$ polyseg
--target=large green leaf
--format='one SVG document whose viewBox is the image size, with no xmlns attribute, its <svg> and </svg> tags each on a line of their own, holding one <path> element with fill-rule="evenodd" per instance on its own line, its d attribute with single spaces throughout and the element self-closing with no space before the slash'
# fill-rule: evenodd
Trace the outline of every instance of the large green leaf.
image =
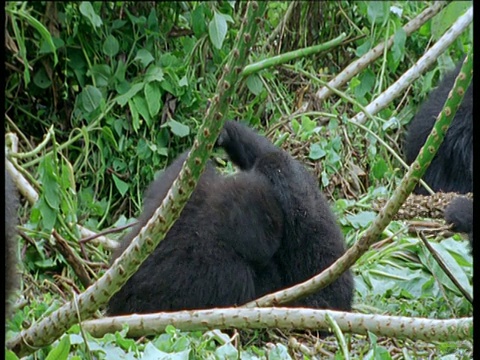
<svg viewBox="0 0 480 360">
<path fill-rule="evenodd" d="M 227 23 L 226 18 L 221 14 L 215 11 L 213 19 L 209 22 L 209 33 L 210 39 L 212 43 L 215 48 L 220 49 L 226 36 L 228 27 L 227 28 Z"/>
<path fill-rule="evenodd" d="M 156 82 L 150 82 L 146 84 L 144 90 L 145 97 L 149 112 L 150 116 L 153 117 L 157 115 L 160 110 L 161 106 L 161 90 L 159 84 Z"/>
<path fill-rule="evenodd" d="M 82 1 L 79 8 L 81 13 L 87 18 L 94 27 L 95 28 L 100 27 L 103 23 L 101 18 L 95 12 L 91 3 L 92 2 Z"/>
<path fill-rule="evenodd" d="M 46 360 L 65 360 L 68 358 L 70 350 L 70 337 L 67 335 L 62 338 L 56 347 L 55 347 L 51 350 L 46 358 Z"/>
</svg>

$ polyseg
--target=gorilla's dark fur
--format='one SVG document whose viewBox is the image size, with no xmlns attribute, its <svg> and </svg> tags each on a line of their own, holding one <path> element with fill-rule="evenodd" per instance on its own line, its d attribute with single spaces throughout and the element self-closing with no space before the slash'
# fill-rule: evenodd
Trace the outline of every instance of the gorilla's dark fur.
<svg viewBox="0 0 480 360">
<path fill-rule="evenodd" d="M 240 305 L 257 297 L 308 279 L 326 268 L 345 252 L 343 237 L 326 200 L 319 190 L 316 181 L 301 164 L 250 129 L 236 122 L 227 122 L 216 145 L 224 147 L 231 160 L 242 170 L 232 176 L 222 176 L 209 164 L 184 210 L 165 238 L 118 293 L 111 298 L 107 312 L 112 315 L 174 310 L 207 308 Z M 123 238 L 121 247 L 112 255 L 112 262 L 120 255 L 159 205 L 179 172 L 187 154 L 183 154 L 167 168 L 163 175 L 151 184 L 145 195 L 145 207 L 137 226 Z M 348 270 L 330 286 L 291 305 L 350 310 L 353 296 L 353 278 Z"/>
<path fill-rule="evenodd" d="M 6 317 L 10 314 L 11 308 L 8 299 L 12 293 L 19 285 L 19 277 L 17 269 L 16 237 L 17 235 L 16 229 L 17 221 L 17 212 L 19 201 L 17 191 L 9 173 L 5 169 L 5 281 L 5 313 Z"/>
<path fill-rule="evenodd" d="M 436 192 L 456 192 L 464 194 L 473 191 L 473 81 L 466 92 L 462 103 L 458 109 L 444 140 L 432 162 L 426 171 L 423 180 Z M 421 107 L 409 126 L 405 145 L 406 163 L 410 164 L 414 161 L 432 128 L 437 116 L 442 109 L 461 67 L 461 62 L 454 71 L 447 74 Z M 414 191 L 419 194 L 428 194 L 420 184 Z"/>
<path fill-rule="evenodd" d="M 468 234 L 469 240 L 472 247 L 473 245 L 473 201 L 468 198 L 459 196 L 452 200 L 445 210 L 444 215 L 446 222 L 453 225 L 452 229 L 457 232 L 460 232 Z"/>
</svg>

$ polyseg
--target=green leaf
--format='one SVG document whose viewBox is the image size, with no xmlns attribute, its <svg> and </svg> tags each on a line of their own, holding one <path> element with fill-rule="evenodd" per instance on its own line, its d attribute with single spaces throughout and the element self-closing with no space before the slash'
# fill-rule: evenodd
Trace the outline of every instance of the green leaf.
<svg viewBox="0 0 480 360">
<path fill-rule="evenodd" d="M 384 24 L 388 20 L 390 12 L 390 1 L 368 1 L 367 17 L 371 24 Z"/>
<path fill-rule="evenodd" d="M 176 136 L 183 137 L 188 136 L 190 132 L 190 128 L 186 125 L 180 123 L 172 119 L 170 119 L 167 123 L 171 130 Z"/>
<path fill-rule="evenodd" d="M 345 217 L 355 229 L 364 228 L 365 228 L 375 219 L 376 215 L 376 213 L 372 211 L 363 211 L 356 214 L 351 215 L 349 214 L 345 216 Z"/>
<path fill-rule="evenodd" d="M 53 49 L 52 50 L 51 45 L 47 40 L 43 39 L 42 39 L 40 47 L 38 51 L 39 54 L 55 54 L 54 50 L 61 48 L 65 46 L 65 42 L 62 39 L 53 37 L 51 39 L 53 44 L 55 48 Z"/>
<path fill-rule="evenodd" d="M 127 64 L 123 61 L 121 61 L 121 60 L 117 62 L 117 67 L 114 74 L 114 77 L 117 82 L 117 84 L 119 87 L 121 83 L 125 82 L 125 76 L 127 68 Z"/>
<path fill-rule="evenodd" d="M 472 296 L 473 290 L 469 280 L 464 271 L 459 265 L 448 251 L 444 247 L 442 243 L 438 243 L 430 242 L 430 244 L 452 274 L 465 290 L 467 290 Z M 460 294 L 456 286 L 454 285 L 428 251 L 429 250 L 424 250 L 425 254 L 425 258 L 428 259 L 424 264 L 429 267 L 435 276 L 437 280 L 450 289 L 456 293 Z"/>
<path fill-rule="evenodd" d="M 51 155 L 44 157 L 41 163 L 41 179 L 43 188 L 43 192 L 42 196 L 45 200 L 49 207 L 55 210 L 59 210 L 60 200 L 61 202 L 60 190 L 55 169 L 55 165 Z"/>
<path fill-rule="evenodd" d="M 411 277 L 407 280 L 398 282 L 398 286 L 403 289 L 402 296 L 407 297 L 405 293 L 406 291 L 409 298 L 416 299 L 420 299 L 423 294 L 424 296 L 424 290 L 423 285 L 429 280 L 425 276 L 421 277 L 422 276 L 414 276 L 416 277 Z"/>
<path fill-rule="evenodd" d="M 132 118 L 132 126 L 135 132 L 138 132 L 140 125 L 139 114 L 133 101 L 134 100 L 128 100 L 128 103 Z"/>
<path fill-rule="evenodd" d="M 252 74 L 247 77 L 246 82 L 248 88 L 253 94 L 258 96 L 261 92 L 263 89 L 263 84 L 260 78 L 257 74 Z"/>
<path fill-rule="evenodd" d="M 130 100 L 140 91 L 143 89 L 145 84 L 142 82 L 143 83 L 139 83 L 135 84 L 125 93 L 116 97 L 115 100 L 120 106 L 124 106 Z"/>
<path fill-rule="evenodd" d="M 47 258 L 49 259 L 39 260 L 35 261 L 34 263 L 36 267 L 43 269 L 49 269 L 53 268 L 56 264 L 56 262 L 51 258 Z M 49 228 L 45 227 L 44 230 L 49 230 L 50 232 L 53 227 L 52 225 L 52 228 Z"/>
<path fill-rule="evenodd" d="M 228 27 L 227 28 L 227 23 L 226 18 L 221 14 L 215 11 L 213 19 L 209 22 L 209 33 L 210 39 L 214 47 L 218 49 L 221 49 L 224 40 L 226 36 Z"/>
<path fill-rule="evenodd" d="M 375 179 L 379 180 L 383 179 L 384 175 L 388 171 L 388 167 L 386 161 L 382 158 L 377 158 L 372 168 L 372 173 Z"/>
<path fill-rule="evenodd" d="M 321 177 L 322 185 L 323 187 L 327 187 L 329 184 L 329 178 L 327 173 L 325 172 L 327 171 L 322 171 Z"/>
<path fill-rule="evenodd" d="M 183 76 L 179 81 L 178 84 L 180 87 L 184 87 L 188 86 L 189 83 L 188 80 L 187 76 Z"/>
<path fill-rule="evenodd" d="M 205 5 L 201 4 L 200 5 L 196 7 L 192 13 L 192 27 L 194 34 L 197 39 L 207 32 L 207 29 L 205 15 L 204 6 Z"/>
<path fill-rule="evenodd" d="M 81 13 L 89 20 L 94 27 L 95 28 L 100 27 L 103 23 L 101 19 L 95 12 L 91 3 L 90 2 L 82 1 L 79 8 Z"/>
<path fill-rule="evenodd" d="M 117 150 L 118 150 L 118 144 L 110 127 L 104 126 L 103 128 L 102 126 L 102 131 L 103 135 L 113 147 Z"/>
<path fill-rule="evenodd" d="M 145 69 L 154 59 L 154 58 L 148 50 L 144 49 L 140 49 L 137 53 L 136 57 L 135 57 L 134 61 L 140 61 L 140 62 L 143 66 Z"/>
<path fill-rule="evenodd" d="M 368 93 L 370 93 L 373 88 L 375 81 L 375 74 L 369 69 L 364 70 L 359 76 L 359 85 L 355 87 L 355 96 L 358 98 L 362 98 Z"/>
<path fill-rule="evenodd" d="M 392 51 L 392 55 L 395 62 L 400 61 L 402 60 L 405 53 L 406 32 L 405 31 L 401 26 L 400 28 L 398 28 L 394 35 L 394 39 L 393 44 L 391 49 Z"/>
<path fill-rule="evenodd" d="M 473 5 L 473 2 L 467 1 L 453 1 L 446 6 L 441 12 L 434 17 L 431 22 L 431 33 L 434 39 L 434 40 L 438 40 L 453 23 L 469 8 Z"/>
<path fill-rule="evenodd" d="M 34 76 L 33 81 L 35 85 L 42 89 L 45 89 L 51 86 L 51 81 L 48 76 L 44 68 L 42 67 L 36 72 Z"/>
<path fill-rule="evenodd" d="M 79 96 L 80 96 L 83 107 L 84 110 L 88 113 L 90 113 L 98 108 L 100 104 L 102 99 L 102 95 L 101 91 L 97 88 L 91 85 L 87 85 L 82 91 Z"/>
<path fill-rule="evenodd" d="M 332 149 L 330 149 L 328 153 L 326 158 L 329 163 L 331 164 L 335 164 L 340 162 L 341 161 L 341 157 L 337 152 Z"/>
<path fill-rule="evenodd" d="M 116 187 L 122 196 L 124 196 L 127 192 L 129 188 L 129 184 L 128 184 L 119 178 L 114 174 L 112 174 L 113 179 L 116 186 Z"/>
<path fill-rule="evenodd" d="M 148 82 L 156 81 L 161 82 L 164 80 L 164 73 L 161 67 L 151 65 L 147 70 L 145 76 L 145 81 Z"/>
<path fill-rule="evenodd" d="M 279 343 L 269 350 L 267 358 L 270 360 L 290 360 L 292 359 L 288 352 L 288 348 L 284 345 L 280 343 Z"/>
<path fill-rule="evenodd" d="M 311 120 L 309 116 L 305 115 L 302 115 L 301 118 L 301 127 L 303 132 L 309 133 L 313 132 L 317 125 L 317 123 L 313 120 Z"/>
<path fill-rule="evenodd" d="M 292 129 L 295 135 L 298 135 L 301 127 L 300 128 L 300 124 L 296 119 L 292 119 L 291 123 Z"/>
<path fill-rule="evenodd" d="M 24 11 L 18 13 L 21 17 L 25 18 L 30 25 L 36 29 L 50 48 L 54 56 L 54 67 L 58 62 L 58 58 L 56 52 L 56 48 L 54 44 L 50 33 L 44 25 L 30 14 Z"/>
<path fill-rule="evenodd" d="M 147 21 L 147 28 L 155 32 L 158 32 L 158 17 L 156 13 L 155 7 L 152 7 L 148 16 Z"/>
<path fill-rule="evenodd" d="M 138 94 L 132 99 L 137 111 L 143 118 L 146 122 L 149 128 L 150 126 L 151 128 L 152 123 L 147 103 L 145 99 L 141 94 Z"/>
<path fill-rule="evenodd" d="M 161 106 L 161 93 L 160 86 L 155 82 L 146 83 L 144 90 L 145 97 L 149 112 L 150 116 L 153 117 L 157 115 L 160 110 Z"/>
<path fill-rule="evenodd" d="M 227 343 L 215 349 L 215 357 L 218 359 L 233 360 L 237 360 L 239 357 L 238 351 L 231 343 Z"/>
<path fill-rule="evenodd" d="M 110 78 L 111 78 L 112 74 L 112 70 L 108 65 L 104 64 L 97 64 L 99 65 L 94 65 L 88 70 L 87 75 L 93 77 L 95 81 L 96 86 L 99 87 L 104 87 L 108 86 Z"/>
<path fill-rule="evenodd" d="M 355 52 L 356 56 L 359 57 L 363 56 L 367 51 L 369 51 L 372 45 L 372 41 L 369 37 L 364 43 L 357 47 L 356 51 Z"/>
<path fill-rule="evenodd" d="M 6 349 L 5 354 L 5 360 L 19 360 L 19 359 L 15 353 L 13 351 Z"/>
<path fill-rule="evenodd" d="M 68 357 L 70 350 L 70 338 L 68 335 L 64 335 L 66 336 L 63 336 L 58 345 L 50 351 L 46 358 L 46 360 L 66 360 Z"/>
<path fill-rule="evenodd" d="M 108 35 L 103 44 L 103 51 L 107 56 L 114 57 L 119 51 L 119 43 L 117 39 L 112 35 Z"/>
<path fill-rule="evenodd" d="M 322 158 L 326 155 L 326 151 L 323 149 L 321 147 L 318 143 L 313 143 L 315 144 L 311 144 L 310 149 L 309 158 L 313 160 L 317 160 Z"/>
</svg>

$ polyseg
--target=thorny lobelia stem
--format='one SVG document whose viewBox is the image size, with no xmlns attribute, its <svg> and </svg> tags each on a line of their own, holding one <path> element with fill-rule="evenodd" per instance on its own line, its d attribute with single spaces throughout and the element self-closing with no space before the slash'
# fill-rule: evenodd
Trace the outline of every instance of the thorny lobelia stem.
<svg viewBox="0 0 480 360">
<path fill-rule="evenodd" d="M 371 245 L 377 241 L 383 230 L 390 222 L 423 175 L 431 162 L 443 140 L 453 118 L 463 99 L 466 90 L 471 82 L 473 65 L 473 50 L 471 49 L 465 59 L 462 67 L 444 107 L 437 118 L 433 128 L 419 154 L 408 170 L 401 183 L 394 193 L 392 197 L 380 211 L 373 223 L 367 230 L 361 239 L 327 269 L 310 279 L 292 287 L 263 297 L 245 304 L 246 307 L 262 307 L 287 303 L 307 295 L 312 294 L 325 287 L 334 281 L 358 260 L 362 254 L 366 252 Z"/>
</svg>

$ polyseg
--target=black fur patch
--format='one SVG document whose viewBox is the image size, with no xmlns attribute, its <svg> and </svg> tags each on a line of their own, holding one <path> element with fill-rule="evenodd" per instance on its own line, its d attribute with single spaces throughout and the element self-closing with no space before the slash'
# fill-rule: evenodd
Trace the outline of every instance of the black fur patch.
<svg viewBox="0 0 480 360">
<path fill-rule="evenodd" d="M 444 140 L 432 162 L 426 171 L 423 180 L 436 192 L 456 192 L 464 194 L 473 191 L 473 81 L 466 92 L 462 103 L 458 109 Z M 432 128 L 437 116 L 442 109 L 461 67 L 461 62 L 454 71 L 446 75 L 437 88 L 431 93 L 410 124 L 406 138 L 405 149 L 406 160 L 409 165 L 414 161 Z M 419 194 L 428 194 L 420 184 L 414 191 Z"/>
<path fill-rule="evenodd" d="M 231 160 L 242 170 L 232 176 L 222 176 L 209 164 L 184 210 L 165 238 L 119 292 L 111 298 L 107 312 L 112 315 L 174 310 L 207 308 L 240 305 L 257 297 L 308 279 L 326 268 L 345 252 L 344 239 L 326 200 L 320 192 L 316 181 L 301 164 L 247 127 L 237 122 L 227 122 L 217 142 L 217 146 L 224 147 Z M 122 245 L 112 257 L 112 261 L 121 254 L 162 201 L 186 158 L 186 152 L 167 168 L 163 175 L 151 184 L 145 195 L 145 207 L 138 224 L 122 241 Z M 348 270 L 335 282 L 321 291 L 291 305 L 350 310 L 353 296 L 353 278 Z"/>
</svg>

